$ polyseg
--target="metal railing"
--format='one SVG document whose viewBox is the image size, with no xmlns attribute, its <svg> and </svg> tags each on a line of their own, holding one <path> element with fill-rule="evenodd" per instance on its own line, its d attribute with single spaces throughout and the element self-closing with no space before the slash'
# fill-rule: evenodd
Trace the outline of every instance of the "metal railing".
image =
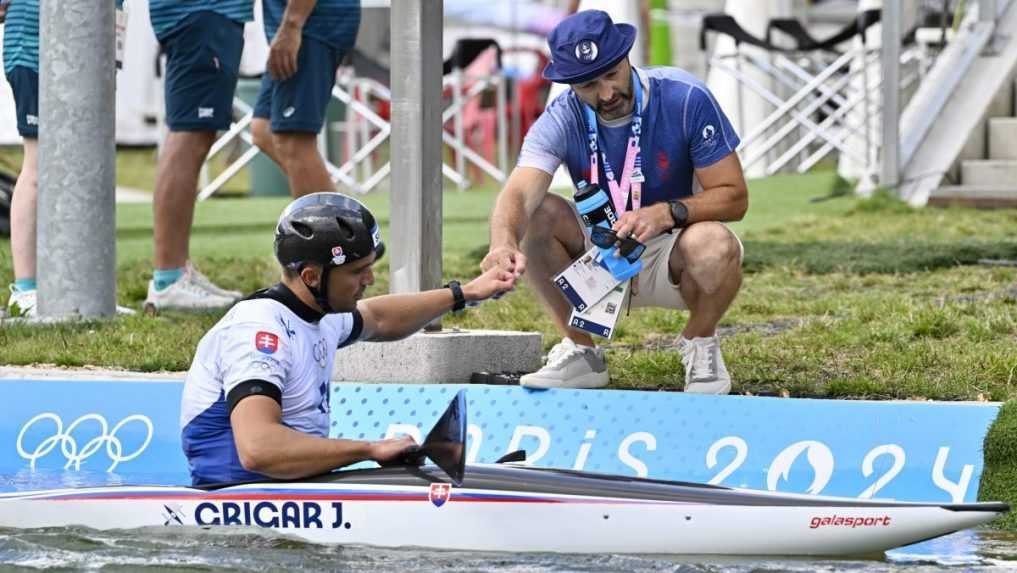
<svg viewBox="0 0 1017 573">
<path fill-rule="evenodd" d="M 961 5 L 965 10 L 952 10 L 947 3 L 935 2 L 935 9 L 959 19 L 950 34 L 948 29 L 916 28 L 915 42 L 904 42 L 900 4 L 884 4 L 879 41 L 859 29 L 849 50 L 840 54 L 804 53 L 782 48 L 771 51 L 743 45 L 746 35 L 736 38 L 734 50 L 707 57 L 707 66 L 721 71 L 736 80 L 739 116 L 744 117 L 745 97 L 759 98 L 768 108 L 764 118 L 750 126 L 739 148 L 746 171 L 754 166 L 763 174 L 770 175 L 783 170 L 808 171 L 824 158 L 836 155 L 844 176 L 861 178 L 860 193 L 879 185 L 894 188 L 901 184 L 899 173 L 910 161 L 961 79 L 979 55 L 993 55 L 996 45 L 993 40 L 997 19 L 1010 7 L 1014 0 L 980 0 Z M 884 78 L 891 78 L 895 86 L 884 85 Z M 845 170 L 846 162 L 855 166 Z"/>
<path fill-rule="evenodd" d="M 751 126 L 740 145 L 743 168 L 748 169 L 762 161 L 767 176 L 789 168 L 799 173 L 807 171 L 835 151 L 871 169 L 878 157 L 879 139 L 874 132 L 880 123 L 881 49 L 863 42 L 842 53 L 825 56 L 790 53 L 761 53 L 758 48 L 745 48 L 737 43 L 733 53 L 714 55 L 708 59 L 708 68 L 720 70 L 734 78 L 738 85 L 738 110 L 744 110 L 745 91 L 752 93 L 768 105 L 771 111 L 759 122 Z M 921 80 L 931 63 L 918 49 L 912 48 L 902 52 L 900 63 L 907 71 L 901 79 L 900 90 L 907 90 Z"/>
<path fill-rule="evenodd" d="M 460 190 L 468 189 L 474 182 L 468 173 L 472 169 L 503 184 L 508 174 L 508 134 L 506 77 L 500 73 L 484 76 L 467 75 L 457 68 L 443 78 L 443 89 L 448 96 L 442 114 L 443 125 L 450 128 L 442 130 L 442 143 L 450 152 L 451 159 L 443 160 L 442 175 Z M 375 104 L 391 102 L 391 93 L 386 86 L 369 78 L 355 76 L 351 68 L 340 68 L 331 96 L 345 106 L 345 121 L 325 125 L 322 136 L 329 132 L 341 134 L 344 145 L 343 162 L 337 166 L 324 154 L 325 164 L 333 182 L 350 192 L 360 194 L 371 192 L 387 179 L 391 171 L 391 161 L 379 157 L 386 152 L 392 124 L 375 110 Z M 212 196 L 260 153 L 249 131 L 254 109 L 240 98 L 234 98 L 233 107 L 236 120 L 214 143 L 205 162 L 198 198 L 203 200 Z M 470 145 L 470 138 L 466 131 L 469 126 L 466 120 L 479 118 L 477 111 L 493 115 L 494 134 L 484 134 L 494 137 L 495 158 L 488 159 Z M 246 145 L 245 150 L 229 162 L 213 180 L 208 181 L 208 166 L 212 159 L 238 142 Z M 494 109 L 482 109 L 479 100 L 493 92 Z"/>
</svg>

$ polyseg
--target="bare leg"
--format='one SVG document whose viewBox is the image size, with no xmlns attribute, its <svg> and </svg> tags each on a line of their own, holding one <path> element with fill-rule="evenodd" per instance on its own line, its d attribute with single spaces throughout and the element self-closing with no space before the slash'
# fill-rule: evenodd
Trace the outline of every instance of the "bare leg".
<svg viewBox="0 0 1017 573">
<path fill-rule="evenodd" d="M 589 333 L 569 327 L 568 321 L 573 308 L 552 282 L 552 277 L 566 267 L 584 252 L 584 236 L 571 208 L 562 197 L 552 194 L 547 194 L 528 225 L 522 246 L 527 262 L 526 276 L 543 304 L 548 310 L 559 332 L 581 345 L 595 346 Z"/>
<path fill-rule="evenodd" d="M 736 236 L 722 224 L 713 222 L 703 222 L 694 224 L 683 230 L 670 257 L 670 270 L 672 280 L 678 283 L 681 295 L 689 310 L 689 320 L 681 335 L 688 339 L 713 336 L 718 323 L 733 301 L 741 286 L 742 276 L 739 245 Z"/>
<path fill-rule="evenodd" d="M 313 133 L 299 132 L 275 132 L 274 137 L 274 147 L 278 154 L 289 181 L 291 194 L 296 198 L 310 193 L 336 191 L 336 187 L 332 181 L 317 147 L 317 135 Z"/>
<path fill-rule="evenodd" d="M 36 243 L 38 185 L 37 156 L 37 139 L 25 138 L 23 144 L 24 153 L 21 169 L 15 187 L 11 209 L 11 245 L 15 279 L 27 279 L 36 277 L 36 262 L 37 258 Z"/>
<path fill-rule="evenodd" d="M 159 269 L 183 268 L 189 256 L 189 242 L 197 190 L 197 182 L 201 167 L 215 138 L 215 131 L 180 131 L 168 133 L 159 155 L 156 185 L 153 203 L 154 219 L 154 268 Z"/>
<path fill-rule="evenodd" d="M 270 126 L 270 120 L 256 117 L 252 121 L 250 129 L 254 143 L 259 149 L 269 157 L 285 172 L 285 166 L 278 150 L 276 149 L 273 135 Z"/>
</svg>

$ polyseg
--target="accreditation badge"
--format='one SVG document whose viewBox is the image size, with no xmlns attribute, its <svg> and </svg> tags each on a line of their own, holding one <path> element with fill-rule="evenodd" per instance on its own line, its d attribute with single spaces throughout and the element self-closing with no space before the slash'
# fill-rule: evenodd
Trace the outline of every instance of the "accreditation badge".
<svg viewBox="0 0 1017 573">
<path fill-rule="evenodd" d="M 601 249 L 595 246 L 578 258 L 566 269 L 554 277 L 554 284 L 559 289 L 575 310 L 581 312 L 585 311 L 600 301 L 619 285 L 619 279 L 615 278 L 611 271 L 600 262 Z"/>
<path fill-rule="evenodd" d="M 573 309 L 569 323 L 571 327 L 579 329 L 601 337 L 610 339 L 614 331 L 616 323 L 621 313 L 629 286 L 629 280 L 619 284 L 598 302 L 583 312 Z"/>
</svg>

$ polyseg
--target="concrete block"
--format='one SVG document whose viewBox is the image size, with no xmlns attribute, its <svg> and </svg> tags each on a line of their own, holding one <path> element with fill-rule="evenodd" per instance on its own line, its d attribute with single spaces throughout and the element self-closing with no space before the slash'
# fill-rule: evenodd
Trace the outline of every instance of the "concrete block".
<svg viewBox="0 0 1017 573">
<path fill-rule="evenodd" d="M 997 117 L 989 120 L 989 159 L 1002 159 L 1017 160 L 1017 118 L 1005 118 Z"/>
<path fill-rule="evenodd" d="M 969 160 L 963 162 L 961 180 L 963 185 L 970 186 L 997 186 L 1014 185 L 1017 181 L 1017 160 Z"/>
<path fill-rule="evenodd" d="M 445 330 L 432 333 L 418 333 L 399 341 L 375 343 L 358 343 L 338 351 L 332 376 L 333 381 L 342 382 L 393 383 L 468 383 L 472 373 L 480 371 L 501 372 L 535 371 L 541 366 L 542 344 L 540 333 L 527 332 L 480 330 Z"/>
<path fill-rule="evenodd" d="M 967 135 L 965 142 L 956 159 L 949 167 L 944 175 L 947 182 L 962 182 L 961 164 L 967 160 L 979 160 L 987 158 L 987 139 L 988 117 L 983 115 L 977 123 Z"/>
<path fill-rule="evenodd" d="M 1014 116 L 1014 82 L 1004 82 L 1003 84 L 991 101 L 988 111 L 989 118 L 1002 117 L 1010 117 Z"/>
<path fill-rule="evenodd" d="M 972 186 L 968 185 L 952 186 L 942 186 L 931 193 L 927 205 L 936 207 L 955 206 L 982 208 L 1017 208 L 1017 183 L 1009 186 Z"/>
</svg>

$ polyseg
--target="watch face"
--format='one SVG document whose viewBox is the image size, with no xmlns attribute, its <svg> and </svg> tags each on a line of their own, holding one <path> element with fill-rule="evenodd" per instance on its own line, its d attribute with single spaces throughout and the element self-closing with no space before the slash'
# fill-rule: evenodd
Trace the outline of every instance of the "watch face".
<svg viewBox="0 0 1017 573">
<path fill-rule="evenodd" d="M 676 226 L 682 226 L 687 222 L 688 214 L 687 207 L 679 201 L 670 202 L 672 216 L 675 222 Z"/>
</svg>

